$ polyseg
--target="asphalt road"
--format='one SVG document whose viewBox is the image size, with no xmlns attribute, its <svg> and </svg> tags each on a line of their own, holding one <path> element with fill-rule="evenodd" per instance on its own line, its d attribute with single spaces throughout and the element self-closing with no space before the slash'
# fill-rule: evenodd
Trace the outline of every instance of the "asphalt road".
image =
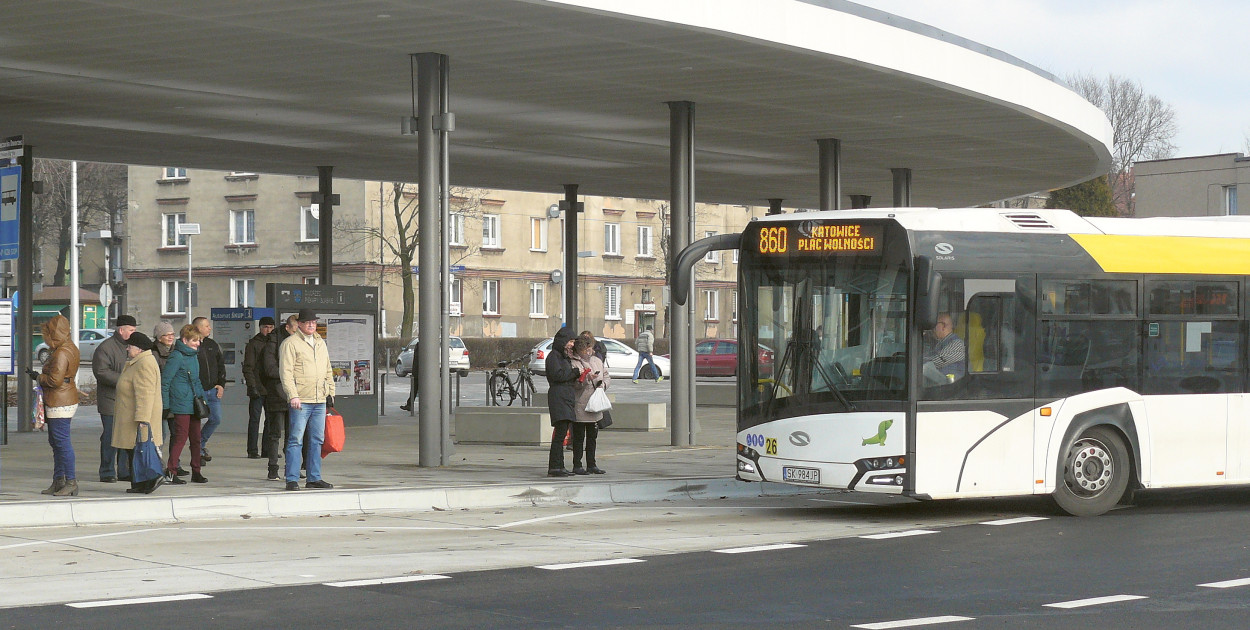
<svg viewBox="0 0 1250 630">
<path fill-rule="evenodd" d="M 0 537 L 0 593 L 6 593 L 0 628 L 168 627 L 180 622 L 193 627 L 508 628 L 602 627 L 1067 628 L 1236 628 L 1250 625 L 1250 489 L 1206 491 L 1171 491 L 1142 494 L 1136 504 L 1090 520 L 1062 516 L 1043 498 L 926 503 L 848 494 L 751 501 L 647 504 L 603 509 L 569 508 L 284 520 L 244 528 L 228 526 L 69 529 Z M 13 603 L 14 589 L 33 594 L 44 588 L 59 589 L 63 601 L 41 607 Z M 191 598 L 148 602 L 129 599 L 157 595 Z"/>
</svg>

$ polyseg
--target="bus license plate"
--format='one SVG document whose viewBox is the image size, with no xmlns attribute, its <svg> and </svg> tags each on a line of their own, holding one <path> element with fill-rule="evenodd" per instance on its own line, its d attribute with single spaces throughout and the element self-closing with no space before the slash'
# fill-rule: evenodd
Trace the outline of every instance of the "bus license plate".
<svg viewBox="0 0 1250 630">
<path fill-rule="evenodd" d="M 820 470 L 813 468 L 791 467 L 787 466 L 783 468 L 783 480 L 787 482 L 815 484 L 820 484 Z"/>
</svg>

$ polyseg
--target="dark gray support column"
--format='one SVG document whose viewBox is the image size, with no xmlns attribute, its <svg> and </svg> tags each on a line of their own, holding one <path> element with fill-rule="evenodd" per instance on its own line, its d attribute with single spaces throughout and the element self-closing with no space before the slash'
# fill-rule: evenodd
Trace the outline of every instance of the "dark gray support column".
<svg viewBox="0 0 1250 630">
<path fill-rule="evenodd" d="M 768 215 L 775 215 L 783 213 L 782 206 L 783 198 L 768 198 L 769 208 L 767 212 Z"/>
<path fill-rule="evenodd" d="M 16 364 L 18 432 L 29 432 L 33 430 L 31 418 L 34 404 L 33 389 L 25 372 L 33 367 L 32 327 L 34 259 L 35 255 L 33 221 L 33 146 L 25 145 L 20 159 L 21 171 L 21 183 L 19 215 L 19 251 L 17 265 L 18 304 L 13 341 Z"/>
<path fill-rule="evenodd" d="M 441 55 L 434 53 L 417 53 L 418 214 L 420 229 L 419 234 L 418 323 L 419 335 L 425 342 L 420 344 L 416 359 L 420 366 L 418 380 L 421 394 L 418 399 L 419 447 L 419 465 L 423 467 L 439 466 L 442 462 L 441 407 L 441 368 L 439 335 L 441 321 L 439 287 L 440 234 L 436 227 L 439 223 L 439 138 L 434 128 L 434 119 L 439 114 L 441 81 L 440 76 Z"/>
<path fill-rule="evenodd" d="M 339 197 L 333 193 L 332 166 L 317 166 L 319 183 L 316 201 L 318 205 L 319 245 L 319 283 L 323 286 L 333 285 L 333 207 L 339 203 Z"/>
<path fill-rule="evenodd" d="M 893 207 L 911 207 L 911 193 L 912 171 L 908 168 L 892 168 L 891 171 L 893 178 Z"/>
<path fill-rule="evenodd" d="M 817 139 L 819 150 L 819 163 L 820 179 L 819 196 L 820 210 L 824 211 L 841 209 L 841 144 L 839 139 Z"/>
<path fill-rule="evenodd" d="M 694 231 L 694 103 L 687 101 L 667 102 L 670 109 L 671 251 L 675 263 L 676 254 L 691 244 Z M 694 352 L 694 337 L 692 328 L 698 293 L 692 280 L 690 297 L 685 306 L 679 307 L 670 301 L 672 327 L 670 340 L 672 417 L 671 442 L 672 446 L 693 446 L 696 442 Z"/>
<path fill-rule="evenodd" d="M 578 253 L 580 245 L 578 241 L 578 214 L 581 206 L 577 202 L 578 184 L 564 184 L 565 198 L 559 205 L 564 214 L 564 268 L 565 276 L 563 280 L 565 288 L 564 323 L 578 333 L 578 324 Z"/>
<path fill-rule="evenodd" d="M 864 209 L 868 208 L 871 201 L 871 195 L 853 194 L 849 196 L 851 203 L 851 209 Z"/>
<path fill-rule="evenodd" d="M 447 55 L 440 55 L 440 118 L 437 126 L 440 143 L 440 201 L 438 230 L 440 243 L 439 260 L 440 326 L 441 332 L 439 358 L 442 368 L 440 372 L 441 393 L 440 398 L 440 466 L 450 465 L 450 458 L 454 451 L 450 430 L 451 406 L 451 375 L 449 369 L 449 338 L 451 334 L 449 310 L 450 264 L 449 236 L 448 231 L 450 210 L 449 157 L 449 137 L 454 128 L 454 119 L 449 110 L 449 61 Z"/>
</svg>

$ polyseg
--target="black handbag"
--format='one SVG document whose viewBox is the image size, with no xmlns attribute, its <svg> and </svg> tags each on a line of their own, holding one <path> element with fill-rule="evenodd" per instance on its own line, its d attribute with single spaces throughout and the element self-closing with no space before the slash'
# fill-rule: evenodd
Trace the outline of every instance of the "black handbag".
<svg viewBox="0 0 1250 630">
<path fill-rule="evenodd" d="M 191 415 L 191 420 L 201 420 L 209 417 L 210 412 L 207 403 L 202 396 L 195 395 L 196 385 L 192 380 L 189 370 L 186 374 L 193 396 L 193 407 Z"/>
<path fill-rule="evenodd" d="M 597 428 L 601 429 L 605 429 L 613 424 L 610 410 L 603 412 L 602 418 L 596 422 Z"/>
</svg>

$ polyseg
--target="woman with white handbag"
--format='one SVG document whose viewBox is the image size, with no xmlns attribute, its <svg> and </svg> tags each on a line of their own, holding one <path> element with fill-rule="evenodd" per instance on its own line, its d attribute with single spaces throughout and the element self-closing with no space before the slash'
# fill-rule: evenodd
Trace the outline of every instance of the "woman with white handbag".
<svg viewBox="0 0 1250 630">
<path fill-rule="evenodd" d="M 610 379 L 603 362 L 594 353 L 594 338 L 580 335 L 574 342 L 572 364 L 580 375 L 575 387 L 577 395 L 575 407 L 575 421 L 572 426 L 573 473 L 577 475 L 602 474 L 607 472 L 597 466 L 595 457 L 598 431 L 597 423 L 602 419 L 604 411 L 612 406 L 605 395 Z M 583 449 L 585 454 L 587 467 L 583 468 L 582 463 Z"/>
</svg>

